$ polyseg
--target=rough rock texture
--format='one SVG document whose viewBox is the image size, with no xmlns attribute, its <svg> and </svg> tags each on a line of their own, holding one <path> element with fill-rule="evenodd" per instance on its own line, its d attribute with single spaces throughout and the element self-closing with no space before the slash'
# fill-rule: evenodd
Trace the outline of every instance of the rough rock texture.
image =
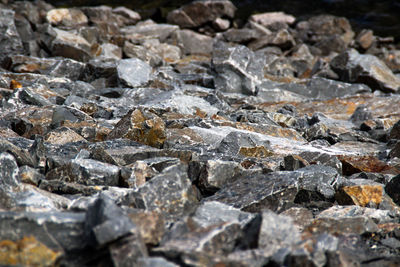
<svg viewBox="0 0 400 267">
<path fill-rule="evenodd" d="M 80 7 L 56 7 L 42 1 L 3 1 L 0 5 L 0 266 L 39 266 L 377 266 L 398 266 L 400 262 L 400 134 L 399 93 L 400 47 L 393 38 L 376 36 L 373 31 L 353 29 L 348 19 L 331 15 L 307 16 L 307 20 L 280 12 L 257 14 L 253 10 L 250 18 L 235 17 L 235 7 L 229 0 L 195 1 L 173 11 L 168 7 L 160 7 L 154 16 L 167 15 L 167 23 L 157 23 L 125 7 L 92 6 Z"/>
</svg>

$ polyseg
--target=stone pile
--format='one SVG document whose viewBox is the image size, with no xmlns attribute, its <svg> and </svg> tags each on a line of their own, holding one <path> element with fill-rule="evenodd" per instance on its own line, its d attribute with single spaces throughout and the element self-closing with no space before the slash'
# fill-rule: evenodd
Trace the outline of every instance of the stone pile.
<svg viewBox="0 0 400 267">
<path fill-rule="evenodd" d="M 393 39 L 376 36 L 368 29 L 355 33 L 346 18 L 323 15 L 300 21 L 291 15 L 280 12 L 256 14 L 240 25 L 235 18 L 236 7 L 227 0 L 197 1 L 170 12 L 165 25 L 142 19 L 138 13 L 123 7 L 106 7 L 57 8 L 42 1 L 4 1 L 0 5 L 0 265 L 44 266 L 400 266 L 400 123 L 400 46 L 393 43 Z"/>
</svg>

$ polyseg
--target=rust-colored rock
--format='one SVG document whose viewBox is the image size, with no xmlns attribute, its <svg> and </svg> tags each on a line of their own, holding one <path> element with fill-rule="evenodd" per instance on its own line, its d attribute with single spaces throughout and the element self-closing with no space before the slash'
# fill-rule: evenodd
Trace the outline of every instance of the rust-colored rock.
<svg viewBox="0 0 400 267">
<path fill-rule="evenodd" d="M 344 186 L 337 195 L 336 198 L 339 204 L 348 205 L 356 205 L 364 207 L 370 204 L 376 206 L 380 204 L 382 200 L 383 192 L 383 187 L 380 185 L 356 185 L 354 186 Z"/>
<path fill-rule="evenodd" d="M 57 262 L 61 255 L 61 252 L 56 252 L 50 249 L 38 241 L 32 236 L 28 237 L 25 237 L 22 239 L 15 242 L 10 240 L 6 240 L 0 241 L 0 266 L 14 266 L 16 265 L 21 266 L 57 266 Z"/>
<path fill-rule="evenodd" d="M 263 146 L 258 146 L 254 147 L 240 147 L 239 152 L 239 154 L 244 156 L 247 157 L 263 158 L 268 157 L 273 155 L 273 152 L 270 151 Z"/>
<path fill-rule="evenodd" d="M 163 216 L 159 213 L 155 211 L 150 211 L 134 210 L 128 214 L 132 221 L 138 226 L 141 236 L 146 244 L 151 245 L 157 245 L 161 240 L 166 230 L 164 226 L 164 220 Z"/>
<path fill-rule="evenodd" d="M 127 138 L 153 147 L 161 148 L 165 142 L 166 136 L 166 129 L 164 121 L 154 113 L 147 111 L 138 109 L 134 109 L 129 112 L 116 124 L 113 130 L 109 134 L 107 139 Z"/>
<path fill-rule="evenodd" d="M 343 175 L 351 175 L 355 173 L 364 172 L 389 173 L 387 174 L 399 174 L 400 172 L 399 170 L 393 167 L 388 165 L 382 161 L 373 156 L 349 156 L 341 155 L 337 158 L 342 162 L 343 170 Z"/>
</svg>

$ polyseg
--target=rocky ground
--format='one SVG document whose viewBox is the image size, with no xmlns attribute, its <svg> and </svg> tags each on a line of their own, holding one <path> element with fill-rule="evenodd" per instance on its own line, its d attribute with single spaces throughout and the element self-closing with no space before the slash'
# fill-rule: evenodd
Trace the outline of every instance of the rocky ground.
<svg viewBox="0 0 400 267">
<path fill-rule="evenodd" d="M 123 7 L 112 8 L 104 6 L 58 9 L 42 1 L 2 1 L 0 8 L 0 265 L 39 266 L 383 266 L 400 266 L 400 260 L 400 48 L 391 37 L 379 37 L 367 29 L 355 33 L 346 18 L 323 15 L 300 21 L 291 15 L 280 12 L 252 15 L 242 26 L 234 22 L 236 7 L 227 0 L 194 2 L 169 13 L 165 24 L 142 19 L 138 13 Z"/>
</svg>

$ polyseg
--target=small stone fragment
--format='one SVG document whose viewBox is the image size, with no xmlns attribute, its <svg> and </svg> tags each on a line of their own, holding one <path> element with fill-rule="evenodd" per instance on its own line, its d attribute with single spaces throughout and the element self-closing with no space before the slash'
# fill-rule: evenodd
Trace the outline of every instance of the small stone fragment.
<svg viewBox="0 0 400 267">
<path fill-rule="evenodd" d="M 142 86 L 148 83 L 152 69 L 148 64 L 139 59 L 135 58 L 125 59 L 119 61 L 117 66 L 118 76 L 121 82 L 125 83 L 127 86 L 134 87 Z"/>
</svg>

